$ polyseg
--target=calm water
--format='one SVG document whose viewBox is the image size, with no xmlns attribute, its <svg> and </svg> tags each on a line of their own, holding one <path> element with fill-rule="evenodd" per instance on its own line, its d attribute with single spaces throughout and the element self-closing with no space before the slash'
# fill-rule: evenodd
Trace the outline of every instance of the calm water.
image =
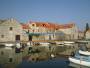
<svg viewBox="0 0 90 68">
<path fill-rule="evenodd" d="M 43 68 L 41 67 L 46 68 L 51 68 L 49 67 L 56 68 L 85 68 L 85 67 L 77 65 L 71 64 L 68 60 L 68 58 L 61 57 L 57 58 L 49 59 L 42 61 L 32 62 L 25 59 L 23 61 L 23 57 L 27 56 L 28 54 L 28 47 L 25 48 L 23 52 L 17 53 L 15 53 L 15 48 L 1 47 L 0 48 L 0 68 Z M 62 46 L 54 46 L 50 49 L 52 52 L 53 53 L 66 51 L 67 53 L 66 49 L 68 48 L 66 47 L 63 48 Z M 49 52 L 49 48 L 45 47 L 40 47 L 42 48 L 38 47 L 40 49 L 44 51 L 42 54 L 43 55 Z M 70 48 L 69 49 L 70 51 Z M 10 59 L 11 58 L 13 59 Z"/>
<path fill-rule="evenodd" d="M 88 67 L 82 66 L 72 63 L 69 62 L 68 59 L 64 58 L 57 58 L 55 59 L 44 61 L 31 63 L 31 62 L 24 61 L 17 66 L 17 68 L 90 68 Z"/>
<path fill-rule="evenodd" d="M 24 61 L 16 68 L 73 68 L 67 65 L 69 65 L 68 59 L 67 61 L 65 58 L 57 58 L 59 59 L 55 59 L 43 61 L 33 63 L 25 61 Z"/>
</svg>

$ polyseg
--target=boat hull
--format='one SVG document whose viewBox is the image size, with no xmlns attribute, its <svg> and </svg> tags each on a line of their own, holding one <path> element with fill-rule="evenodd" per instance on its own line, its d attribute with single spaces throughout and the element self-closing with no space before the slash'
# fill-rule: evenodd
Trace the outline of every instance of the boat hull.
<svg viewBox="0 0 90 68">
<path fill-rule="evenodd" d="M 72 44 L 76 42 L 70 41 L 64 41 L 64 44 Z"/>
<path fill-rule="evenodd" d="M 90 57 L 90 52 L 86 51 L 79 50 L 79 53 L 85 55 L 89 55 Z"/>
<path fill-rule="evenodd" d="M 69 61 L 77 64 L 85 66 L 90 67 L 90 62 L 85 61 L 78 59 L 71 57 L 69 57 Z"/>
<path fill-rule="evenodd" d="M 64 42 L 56 42 L 56 44 L 60 45 L 64 45 Z"/>
<path fill-rule="evenodd" d="M 6 47 L 10 47 L 14 46 L 14 44 L 5 44 Z"/>
</svg>

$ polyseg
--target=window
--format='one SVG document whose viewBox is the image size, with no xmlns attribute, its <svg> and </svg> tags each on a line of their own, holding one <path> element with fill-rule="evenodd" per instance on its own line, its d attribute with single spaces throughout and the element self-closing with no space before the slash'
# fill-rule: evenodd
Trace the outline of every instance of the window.
<svg viewBox="0 0 90 68">
<path fill-rule="evenodd" d="M 4 35 L 1 35 L 1 38 L 4 38 Z"/>
<path fill-rule="evenodd" d="M 8 29 L 11 31 L 14 29 L 11 27 Z"/>
</svg>

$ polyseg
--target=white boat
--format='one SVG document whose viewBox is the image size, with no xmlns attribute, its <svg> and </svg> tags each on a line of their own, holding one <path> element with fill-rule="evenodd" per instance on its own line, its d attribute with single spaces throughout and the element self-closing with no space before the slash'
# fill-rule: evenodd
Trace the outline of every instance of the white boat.
<svg viewBox="0 0 90 68">
<path fill-rule="evenodd" d="M 56 41 L 56 44 L 61 45 L 65 44 L 63 43 L 65 42 L 60 42 Z"/>
<path fill-rule="evenodd" d="M 64 44 L 72 44 L 76 42 L 70 41 L 64 41 Z"/>
<path fill-rule="evenodd" d="M 6 47 L 10 47 L 14 46 L 14 44 L 8 43 L 5 44 Z"/>
<path fill-rule="evenodd" d="M 43 42 L 38 43 L 42 46 L 49 46 L 49 44 L 51 43 Z"/>
<path fill-rule="evenodd" d="M 90 42 L 90 41 L 76 41 L 79 43 L 86 43 Z"/>
<path fill-rule="evenodd" d="M 89 51 L 85 51 L 79 50 L 79 53 L 85 55 L 89 55 L 90 57 L 90 52 Z"/>
<path fill-rule="evenodd" d="M 69 46 L 75 46 L 72 44 L 66 43 L 68 44 L 64 44 L 64 45 Z"/>
<path fill-rule="evenodd" d="M 69 57 L 69 61 L 74 63 L 77 64 L 90 67 L 90 55 L 86 53 L 88 52 L 84 51 L 78 50 L 80 51 L 76 52 L 74 57 Z"/>
<path fill-rule="evenodd" d="M 45 44 L 48 45 L 51 43 L 45 42 L 40 42 L 41 45 Z"/>
<path fill-rule="evenodd" d="M 90 67 L 90 61 L 84 61 L 84 60 L 71 57 L 69 57 L 69 61 L 77 64 L 85 66 Z"/>
</svg>

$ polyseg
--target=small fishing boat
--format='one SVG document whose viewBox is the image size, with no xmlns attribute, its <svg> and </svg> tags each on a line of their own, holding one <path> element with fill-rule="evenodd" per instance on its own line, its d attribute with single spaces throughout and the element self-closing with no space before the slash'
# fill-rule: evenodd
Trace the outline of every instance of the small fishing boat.
<svg viewBox="0 0 90 68">
<path fill-rule="evenodd" d="M 56 41 L 56 44 L 61 45 L 65 44 L 63 43 L 65 42 L 60 42 Z"/>
<path fill-rule="evenodd" d="M 45 42 L 40 42 L 41 45 L 45 44 L 49 44 L 51 43 Z"/>
<path fill-rule="evenodd" d="M 50 43 L 46 42 L 40 42 L 39 44 L 42 46 L 49 46 Z"/>
<path fill-rule="evenodd" d="M 90 54 L 86 54 L 88 53 L 85 51 L 83 51 L 79 50 L 75 55 L 74 57 L 69 57 L 69 61 L 77 64 L 85 66 L 90 67 Z"/>
<path fill-rule="evenodd" d="M 85 55 L 89 55 L 90 57 L 90 52 L 89 51 L 85 51 L 79 50 L 79 53 Z"/>
<path fill-rule="evenodd" d="M 10 47 L 14 46 L 14 44 L 8 43 L 5 44 L 6 47 Z"/>
<path fill-rule="evenodd" d="M 70 41 L 64 41 L 64 44 L 72 44 L 76 42 Z"/>
<path fill-rule="evenodd" d="M 64 44 L 64 45 L 69 46 L 75 46 L 72 44 L 66 43 L 68 44 Z"/>
</svg>

